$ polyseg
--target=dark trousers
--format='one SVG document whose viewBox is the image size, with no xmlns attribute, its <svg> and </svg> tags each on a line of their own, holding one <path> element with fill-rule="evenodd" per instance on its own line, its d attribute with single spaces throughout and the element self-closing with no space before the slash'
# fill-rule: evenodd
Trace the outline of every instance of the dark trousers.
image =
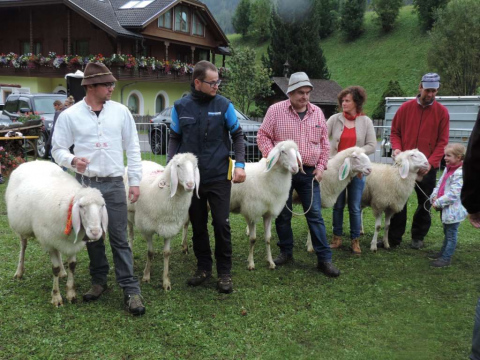
<svg viewBox="0 0 480 360">
<path fill-rule="evenodd" d="M 208 213 L 207 200 L 210 207 L 212 216 L 212 224 L 214 229 L 215 243 L 215 254 L 217 274 L 230 274 L 232 265 L 232 255 L 231 234 L 229 216 L 231 185 L 230 181 L 227 180 L 204 184 L 201 184 L 199 191 L 200 200 L 194 195 L 189 211 L 190 220 L 192 224 L 193 236 L 193 248 L 197 261 L 197 267 L 202 270 L 211 271 L 213 262 L 212 259 L 209 235 L 207 227 L 208 219 Z"/>
<path fill-rule="evenodd" d="M 301 200 L 304 211 L 307 210 L 312 202 L 310 210 L 305 215 L 310 232 L 312 241 L 312 245 L 316 253 L 319 262 L 330 262 L 332 258 L 331 250 L 326 237 L 326 231 L 323 219 L 321 213 L 321 197 L 319 183 L 316 181 L 313 182 L 313 203 L 312 200 L 312 191 L 313 167 L 303 167 L 306 174 L 298 173 L 292 177 L 292 185 L 287 202 L 288 207 L 292 210 L 292 193 L 295 188 Z M 280 248 L 280 252 L 290 255 L 293 253 L 293 248 L 294 244 L 291 224 L 292 214 L 285 206 L 275 221 L 277 234 L 279 239 L 277 244 Z"/>
<path fill-rule="evenodd" d="M 413 241 L 422 241 L 429 231 L 431 224 L 431 217 L 430 212 L 431 204 L 429 200 L 428 200 L 436 185 L 436 179 L 437 169 L 432 168 L 423 178 L 421 182 L 416 182 L 415 190 L 417 197 L 418 205 L 412 220 L 411 237 Z M 407 205 L 406 203 L 401 212 L 394 215 L 391 219 L 388 237 L 390 245 L 396 246 L 400 244 L 406 229 L 407 215 Z"/>
</svg>

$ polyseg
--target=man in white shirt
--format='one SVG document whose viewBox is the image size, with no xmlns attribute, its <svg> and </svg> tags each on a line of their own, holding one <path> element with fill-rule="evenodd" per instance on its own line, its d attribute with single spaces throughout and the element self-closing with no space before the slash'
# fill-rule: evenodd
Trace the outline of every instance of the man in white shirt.
<svg viewBox="0 0 480 360">
<path fill-rule="evenodd" d="M 74 169 L 77 179 L 83 184 L 100 190 L 106 202 L 109 221 L 108 226 L 109 239 L 112 250 L 117 282 L 123 290 L 126 309 L 134 315 L 143 315 L 145 310 L 140 293 L 139 283 L 133 272 L 133 256 L 127 240 L 127 199 L 123 183 L 124 165 L 123 150 L 125 149 L 128 163 L 129 201 L 136 202 L 140 194 L 139 186 L 142 175 L 141 157 L 138 136 L 133 118 L 127 107 L 110 99 L 115 86 L 116 79 L 105 65 L 98 63 L 89 63 L 85 69 L 82 85 L 86 90 L 86 95 L 83 100 L 63 111 L 57 121 L 52 141 L 52 154 L 58 165 Z M 104 239 L 87 244 L 90 261 L 90 272 L 92 279 L 92 288 L 82 297 L 85 302 L 97 300 L 107 288 L 107 275 L 110 268 L 106 257 Z M 70 154 L 69 148 L 75 144 L 75 155 Z"/>
</svg>

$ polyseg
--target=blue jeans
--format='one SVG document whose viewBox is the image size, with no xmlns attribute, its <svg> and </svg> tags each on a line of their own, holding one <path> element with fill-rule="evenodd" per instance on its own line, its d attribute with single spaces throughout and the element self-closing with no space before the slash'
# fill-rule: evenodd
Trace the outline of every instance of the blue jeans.
<svg viewBox="0 0 480 360">
<path fill-rule="evenodd" d="M 471 360 L 480 360 L 480 297 L 477 302 L 475 316 L 475 321 L 474 325 L 472 341 L 472 345 L 470 357 Z"/>
<path fill-rule="evenodd" d="M 116 279 L 119 285 L 123 290 L 124 294 L 140 294 L 140 289 L 138 279 L 133 273 L 133 256 L 127 240 L 127 201 L 124 183 L 122 180 L 111 182 L 99 182 L 86 180 L 85 185 L 99 189 L 105 199 L 108 216 L 108 228 L 109 240 L 114 260 Z M 109 271 L 109 264 L 106 256 L 104 241 L 102 237 L 100 240 L 86 244 L 90 260 L 90 274 L 92 278 L 92 284 L 106 285 L 107 281 L 107 275 Z"/>
<path fill-rule="evenodd" d="M 441 251 L 442 259 L 449 261 L 453 255 L 455 251 L 457 242 L 458 229 L 460 222 L 457 223 L 443 224 L 444 232 L 445 237 Z"/>
<path fill-rule="evenodd" d="M 364 187 L 365 187 L 365 177 L 360 178 L 354 177 L 347 187 L 338 197 L 333 209 L 333 232 L 335 236 L 343 236 L 343 217 L 347 194 L 348 191 L 348 204 L 350 224 L 350 235 L 351 239 L 356 239 L 360 237 L 361 223 L 361 199 Z"/>
<path fill-rule="evenodd" d="M 332 257 L 330 248 L 326 238 L 326 232 L 324 222 L 321 213 L 321 201 L 319 185 L 317 181 L 313 181 L 313 202 L 310 211 L 305 215 L 311 235 L 312 244 L 317 256 L 319 262 L 330 262 Z M 301 200 L 304 211 L 308 209 L 310 205 L 312 197 L 312 180 L 314 177 L 313 173 L 314 167 L 303 167 L 306 174 L 298 173 L 292 177 L 292 184 L 287 202 L 288 207 L 292 210 L 292 193 L 295 188 Z M 293 232 L 291 226 L 292 213 L 285 207 L 275 221 L 276 226 L 276 230 L 279 240 L 277 244 L 280 248 L 280 252 L 290 255 L 293 253 Z"/>
</svg>

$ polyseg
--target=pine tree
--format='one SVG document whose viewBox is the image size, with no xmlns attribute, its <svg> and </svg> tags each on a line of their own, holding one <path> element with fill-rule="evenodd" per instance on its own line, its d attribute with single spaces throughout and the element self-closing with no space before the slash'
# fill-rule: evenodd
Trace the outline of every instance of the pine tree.
<svg viewBox="0 0 480 360">
<path fill-rule="evenodd" d="M 372 7 L 377 15 L 376 21 L 382 28 L 383 32 L 387 33 L 393 29 L 395 21 L 399 14 L 400 9 L 403 4 L 403 0 L 373 0 Z"/>
<path fill-rule="evenodd" d="M 382 95 L 380 101 L 375 109 L 372 114 L 372 119 L 385 119 L 385 108 L 386 104 L 385 97 L 400 97 L 405 96 L 405 93 L 398 82 L 399 81 L 394 81 L 390 80 L 388 84 L 386 89 Z"/>
<path fill-rule="evenodd" d="M 315 10 L 319 27 L 319 34 L 321 39 L 325 39 L 335 31 L 338 25 L 339 16 L 338 9 L 338 0 L 314 0 Z"/>
<path fill-rule="evenodd" d="M 251 5 L 251 34 L 257 38 L 261 42 L 267 40 L 270 36 L 270 27 L 269 22 L 272 6 L 271 0 L 254 0 Z"/>
<path fill-rule="evenodd" d="M 449 0 L 413 0 L 414 7 L 418 14 L 419 21 L 423 28 L 428 31 L 432 28 L 435 21 L 436 11 L 437 10 L 445 7 Z"/>
<path fill-rule="evenodd" d="M 329 79 L 330 75 L 328 70 L 323 52 L 319 44 L 320 38 L 315 15 L 313 11 L 306 11 L 304 15 L 300 17 L 292 16 L 292 19 L 284 20 L 278 13 L 275 8 L 272 12 L 272 17 L 271 42 L 267 50 L 267 57 L 263 57 L 264 65 L 272 70 L 274 76 L 283 76 L 284 68 L 284 64 L 287 60 L 290 65 L 290 74 L 296 72 L 301 71 L 306 72 L 310 78 L 323 79 Z"/>
<path fill-rule="evenodd" d="M 234 14 L 232 18 L 232 24 L 236 32 L 241 34 L 244 38 L 249 31 L 250 26 L 251 22 L 251 5 L 250 0 L 241 0 L 236 9 Z"/>
<path fill-rule="evenodd" d="M 340 27 L 345 36 L 347 40 L 353 40 L 359 37 L 363 32 L 364 18 L 366 5 L 365 0 L 345 0 L 341 9 L 341 16 Z"/>
</svg>

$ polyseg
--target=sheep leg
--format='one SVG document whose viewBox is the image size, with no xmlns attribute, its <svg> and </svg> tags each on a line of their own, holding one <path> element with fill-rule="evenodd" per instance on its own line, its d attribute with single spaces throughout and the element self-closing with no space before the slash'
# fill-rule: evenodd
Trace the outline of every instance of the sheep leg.
<svg viewBox="0 0 480 360">
<path fill-rule="evenodd" d="M 184 223 L 182 231 L 182 253 L 184 254 L 188 254 L 189 250 L 188 249 L 188 235 L 189 219 L 186 219 L 188 220 Z"/>
<path fill-rule="evenodd" d="M 270 244 L 271 236 L 271 230 L 272 216 L 270 215 L 264 215 L 263 220 L 264 218 L 264 229 L 265 237 L 266 249 L 267 261 L 269 264 L 269 268 L 271 269 L 275 269 L 275 264 L 272 257 Z"/>
<path fill-rule="evenodd" d="M 390 223 L 391 217 L 392 219 L 393 214 L 389 213 L 385 213 L 385 224 L 383 241 L 385 250 L 386 249 L 389 249 L 390 247 L 388 239 L 388 234 Z"/>
<path fill-rule="evenodd" d="M 147 258 L 146 265 L 144 269 L 144 274 L 142 280 L 144 282 L 150 282 L 151 264 L 152 260 L 153 262 L 154 254 L 153 242 L 152 240 L 153 234 L 151 233 L 147 234 L 143 232 L 143 237 L 146 239 L 148 252 L 147 250 Z"/>
<path fill-rule="evenodd" d="M 375 216 L 375 229 L 373 239 L 371 243 L 371 245 L 370 250 L 376 252 L 377 250 L 377 240 L 378 234 L 381 228 L 382 213 L 379 213 L 381 214 Z"/>
<path fill-rule="evenodd" d="M 72 256 L 68 258 L 68 276 L 66 286 L 66 296 L 67 300 L 71 303 L 75 303 L 77 299 L 76 298 L 76 294 L 74 282 L 74 276 L 76 265 L 76 255 L 72 255 Z"/>
<path fill-rule="evenodd" d="M 59 276 L 61 269 L 61 258 L 60 254 L 58 250 L 55 249 L 50 251 L 50 256 L 52 263 L 53 280 L 52 297 L 51 303 L 56 307 L 63 305 L 63 301 L 60 293 L 59 284 Z"/>
<path fill-rule="evenodd" d="M 307 248 L 307 252 L 312 253 L 314 253 L 314 251 L 312 243 L 310 231 L 308 231 L 306 244 Z"/>
<path fill-rule="evenodd" d="M 249 255 L 247 260 L 248 264 L 248 270 L 253 270 L 255 269 L 254 258 L 253 253 L 254 255 L 254 248 L 256 240 L 256 226 L 255 221 L 247 221 L 247 234 L 249 237 L 250 248 L 249 249 Z"/>
<path fill-rule="evenodd" d="M 16 272 L 15 271 L 14 278 L 22 279 L 20 278 L 22 278 L 25 271 L 25 265 L 24 267 L 25 257 L 25 252 L 27 245 L 27 238 L 21 237 L 20 238 L 20 248 L 21 246 L 19 257 L 19 261 Z"/>
<path fill-rule="evenodd" d="M 59 277 L 62 278 L 67 277 L 67 271 L 65 269 L 62 258 L 61 253 L 60 255 L 61 268 L 60 270 Z"/>
<path fill-rule="evenodd" d="M 164 253 L 164 261 L 163 282 L 163 287 L 165 291 L 167 291 L 171 290 L 171 284 L 169 276 L 169 260 L 171 252 L 170 248 L 171 238 L 166 238 L 164 244 L 163 255 Z"/>
</svg>

